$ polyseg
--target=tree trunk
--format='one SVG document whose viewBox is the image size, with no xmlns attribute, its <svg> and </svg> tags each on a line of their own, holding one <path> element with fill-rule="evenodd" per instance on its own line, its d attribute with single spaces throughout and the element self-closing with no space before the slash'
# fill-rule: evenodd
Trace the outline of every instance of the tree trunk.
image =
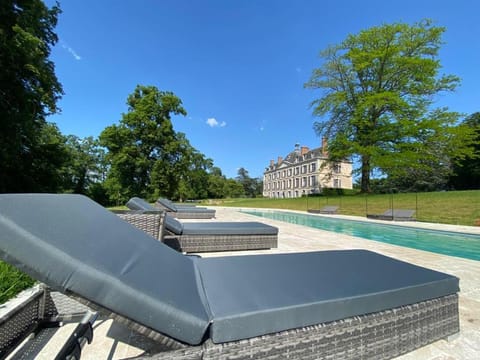
<svg viewBox="0 0 480 360">
<path fill-rule="evenodd" d="M 361 177 L 361 192 L 366 193 L 370 193 L 370 157 L 366 155 L 362 156 Z"/>
</svg>

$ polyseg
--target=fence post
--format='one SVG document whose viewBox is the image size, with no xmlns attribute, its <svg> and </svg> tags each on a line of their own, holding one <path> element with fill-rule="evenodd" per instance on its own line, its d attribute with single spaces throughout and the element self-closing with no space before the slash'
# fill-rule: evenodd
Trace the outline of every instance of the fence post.
<svg viewBox="0 0 480 360">
<path fill-rule="evenodd" d="M 368 194 L 365 194 L 365 216 L 369 215 L 368 214 Z"/>
</svg>

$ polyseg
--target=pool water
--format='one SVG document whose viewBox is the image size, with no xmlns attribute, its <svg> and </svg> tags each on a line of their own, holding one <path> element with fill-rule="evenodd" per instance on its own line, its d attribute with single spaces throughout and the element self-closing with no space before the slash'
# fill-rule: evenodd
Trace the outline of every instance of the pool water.
<svg viewBox="0 0 480 360">
<path fill-rule="evenodd" d="M 265 211 L 242 211 L 245 213 L 262 217 L 306 226 L 319 229 L 335 232 L 372 240 L 428 251 L 436 253 L 480 261 L 480 235 L 441 231 L 420 229 L 411 227 L 382 224 L 316 216 L 285 212 Z"/>
</svg>

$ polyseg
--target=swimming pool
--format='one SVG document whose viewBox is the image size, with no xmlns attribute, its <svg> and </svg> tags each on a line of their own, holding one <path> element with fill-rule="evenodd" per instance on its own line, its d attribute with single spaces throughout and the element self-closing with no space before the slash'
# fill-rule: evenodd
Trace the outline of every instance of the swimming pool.
<svg viewBox="0 0 480 360">
<path fill-rule="evenodd" d="M 410 227 L 366 222 L 362 221 L 349 220 L 286 212 L 264 211 L 249 211 L 245 210 L 241 212 L 257 216 L 316 228 L 363 238 L 437 253 L 480 261 L 480 236 L 461 233 L 450 232 L 437 230 L 428 230 Z"/>
</svg>

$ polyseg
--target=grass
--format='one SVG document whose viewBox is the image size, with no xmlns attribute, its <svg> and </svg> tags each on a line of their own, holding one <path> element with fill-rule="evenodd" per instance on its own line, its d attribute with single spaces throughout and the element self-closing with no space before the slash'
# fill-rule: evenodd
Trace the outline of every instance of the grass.
<svg viewBox="0 0 480 360">
<path fill-rule="evenodd" d="M 6 263 L 0 261 L 0 305 L 6 301 L 14 296 L 21 291 L 27 288 L 32 286 L 35 282 L 32 278 L 18 270 L 12 266 Z"/>
<path fill-rule="evenodd" d="M 416 209 L 416 217 L 418 221 L 471 226 L 480 225 L 480 190 L 467 191 L 432 192 L 428 193 L 409 193 L 377 195 L 366 195 L 360 194 L 339 196 L 321 196 L 286 199 L 270 199 L 266 198 L 213 200 L 208 203 L 212 205 L 257 208 L 287 209 L 305 211 L 310 208 L 320 208 L 326 205 L 339 205 L 339 214 L 359 216 L 382 213 L 389 208 L 400 209 Z"/>
</svg>

